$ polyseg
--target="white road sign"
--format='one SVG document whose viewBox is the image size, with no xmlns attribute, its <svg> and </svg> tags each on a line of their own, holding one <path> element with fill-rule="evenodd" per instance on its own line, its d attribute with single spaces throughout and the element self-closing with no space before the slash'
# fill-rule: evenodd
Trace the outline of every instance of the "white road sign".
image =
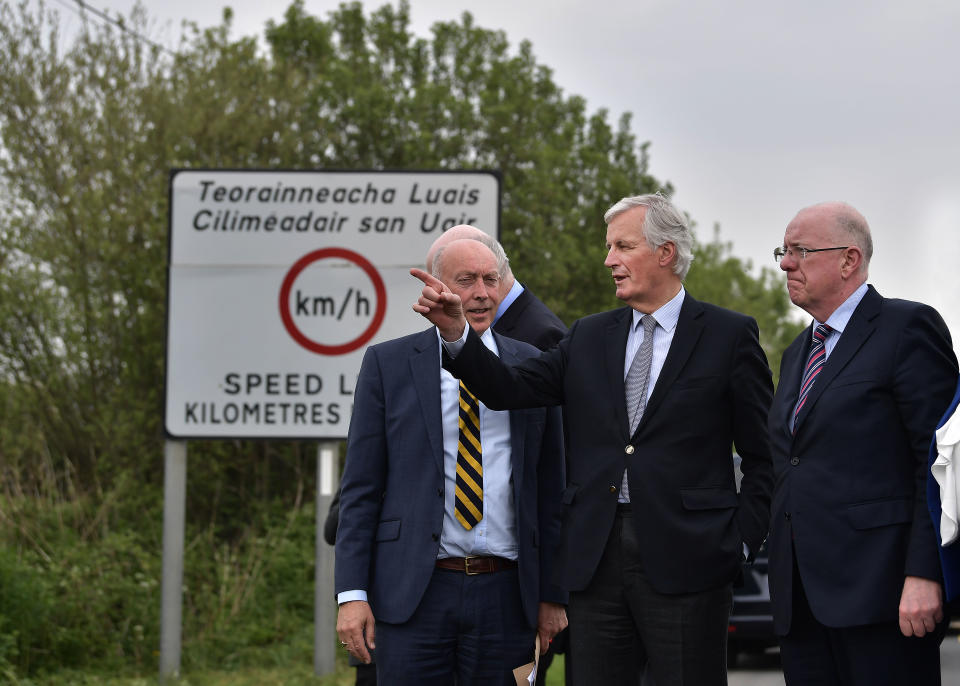
<svg viewBox="0 0 960 686">
<path fill-rule="evenodd" d="M 171 173 L 168 289 L 165 430 L 173 438 L 343 438 L 347 434 L 357 373 L 366 345 L 424 329 L 427 323 L 410 309 L 421 287 L 408 273 L 411 266 L 421 266 L 429 245 L 445 229 L 464 222 L 499 236 L 499 179 L 495 172 L 446 172 L 176 170 Z"/>
</svg>

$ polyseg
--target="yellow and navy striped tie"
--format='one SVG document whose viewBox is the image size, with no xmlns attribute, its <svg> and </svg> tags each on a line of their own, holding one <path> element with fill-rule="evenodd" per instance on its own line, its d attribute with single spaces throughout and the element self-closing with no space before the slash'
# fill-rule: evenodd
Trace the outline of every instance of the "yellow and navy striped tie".
<svg viewBox="0 0 960 686">
<path fill-rule="evenodd" d="M 455 517 L 469 531 L 483 518 L 483 473 L 479 418 L 479 403 L 461 381 L 459 388 L 459 432 L 455 495 Z"/>
</svg>

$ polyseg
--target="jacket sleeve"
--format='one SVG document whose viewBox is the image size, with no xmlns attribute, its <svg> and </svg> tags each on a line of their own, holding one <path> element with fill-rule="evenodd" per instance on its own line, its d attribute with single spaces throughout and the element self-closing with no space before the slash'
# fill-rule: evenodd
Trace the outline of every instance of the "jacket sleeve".
<svg viewBox="0 0 960 686">
<path fill-rule="evenodd" d="M 563 386 L 567 338 L 562 339 L 559 346 L 526 359 L 515 365 L 509 365 L 487 349 L 479 336 L 468 326 L 466 343 L 454 359 L 443 350 L 443 367 L 462 380 L 488 408 L 500 410 L 555 406 L 564 403 Z"/>
<path fill-rule="evenodd" d="M 948 329 L 939 314 L 929 306 L 921 306 L 902 330 L 902 337 L 898 345 L 893 384 L 894 396 L 901 422 L 908 436 L 914 467 L 915 486 L 914 493 L 914 511 L 906 559 L 904 575 L 941 579 L 937 537 L 928 513 L 926 499 L 928 468 L 928 449 L 938 421 L 951 401 L 957 382 L 958 368 Z"/>
<path fill-rule="evenodd" d="M 354 404 L 348 436 L 344 470 L 341 482 L 339 509 L 339 526 L 336 538 L 335 573 L 335 593 L 349 590 L 369 590 L 369 584 L 373 544 L 380 512 L 381 498 L 385 489 L 388 451 L 385 427 L 384 393 L 380 365 L 375 346 L 367 349 L 361 365 L 354 396 Z"/>
<path fill-rule="evenodd" d="M 561 499 L 566 480 L 562 422 L 560 408 L 546 408 L 546 421 L 537 468 L 538 488 L 538 522 L 540 542 L 539 581 L 540 601 L 566 604 L 568 600 L 568 593 L 556 584 L 558 556 L 560 546 L 562 505 Z"/>
<path fill-rule="evenodd" d="M 773 484 L 773 474 L 770 444 L 767 427 L 768 415 L 773 395 L 772 375 L 758 337 L 758 328 L 755 320 L 749 318 L 740 331 L 740 339 L 735 346 L 732 373 L 734 412 L 734 445 L 741 458 L 742 479 L 741 483 L 737 519 L 743 541 L 748 547 L 751 558 L 757 554 L 768 532 L 770 517 L 770 501 Z"/>
</svg>

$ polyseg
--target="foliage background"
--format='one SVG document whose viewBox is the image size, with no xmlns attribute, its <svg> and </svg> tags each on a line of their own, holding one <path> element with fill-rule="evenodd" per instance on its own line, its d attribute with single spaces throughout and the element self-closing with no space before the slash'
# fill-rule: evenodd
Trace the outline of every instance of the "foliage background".
<svg viewBox="0 0 960 686">
<path fill-rule="evenodd" d="M 59 35 L 57 14 L 36 3 L 0 1 L 0 678 L 23 683 L 73 669 L 154 674 L 159 640 L 159 585 L 162 509 L 162 408 L 168 170 L 175 167 L 394 169 L 497 168 L 503 173 L 502 240 L 518 276 L 568 323 L 586 313 L 617 306 L 605 268 L 603 211 L 622 196 L 673 189 L 648 171 L 648 146 L 632 131 L 629 113 L 612 123 L 607 111 L 588 112 L 584 99 L 559 90 L 548 67 L 537 63 L 529 42 L 511 47 L 504 32 L 475 26 L 471 15 L 434 26 L 430 38 L 411 35 L 406 2 L 366 11 L 359 3 L 344 4 L 324 18 L 308 15 L 299 0 L 290 5 L 282 23 L 268 23 L 265 47 L 252 38 L 231 38 L 229 10 L 218 27 L 186 29 L 174 54 L 139 38 L 149 19 L 141 7 L 119 27 L 88 20 L 77 35 Z M 184 671 L 310 659 L 312 628 L 314 449 L 297 442 L 191 442 L 184 608 Z M 770 268 L 754 274 L 715 230 L 698 244 L 687 287 L 694 296 L 756 316 L 771 364 L 797 332 L 781 278 Z"/>
</svg>

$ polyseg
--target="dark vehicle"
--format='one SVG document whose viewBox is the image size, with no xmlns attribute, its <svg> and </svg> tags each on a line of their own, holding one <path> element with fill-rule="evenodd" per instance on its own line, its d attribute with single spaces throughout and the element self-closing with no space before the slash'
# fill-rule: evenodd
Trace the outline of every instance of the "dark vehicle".
<svg viewBox="0 0 960 686">
<path fill-rule="evenodd" d="M 743 564 L 743 585 L 733 589 L 733 605 L 728 627 L 728 667 L 734 666 L 740 654 L 748 652 L 760 653 L 778 644 L 773 629 L 773 621 L 767 575 L 768 563 L 765 543 L 752 564 Z"/>
</svg>

